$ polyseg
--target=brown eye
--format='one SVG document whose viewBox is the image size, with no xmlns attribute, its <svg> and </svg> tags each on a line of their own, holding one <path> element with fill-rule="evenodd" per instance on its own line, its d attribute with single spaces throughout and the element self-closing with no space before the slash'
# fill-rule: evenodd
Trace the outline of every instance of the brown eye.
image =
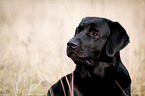
<svg viewBox="0 0 145 96">
<path fill-rule="evenodd" d="M 92 35 L 96 36 L 99 35 L 95 33 Z"/>
<path fill-rule="evenodd" d="M 98 36 L 98 33 L 94 32 L 91 34 L 94 36 Z"/>
<path fill-rule="evenodd" d="M 77 34 L 79 34 L 79 31 L 76 31 Z"/>
</svg>

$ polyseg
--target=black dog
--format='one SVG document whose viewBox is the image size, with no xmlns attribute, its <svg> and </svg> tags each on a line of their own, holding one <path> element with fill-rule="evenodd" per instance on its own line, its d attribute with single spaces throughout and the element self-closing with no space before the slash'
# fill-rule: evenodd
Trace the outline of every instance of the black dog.
<svg viewBox="0 0 145 96">
<path fill-rule="evenodd" d="M 88 17 L 84 18 L 76 29 L 75 35 L 67 44 L 67 55 L 73 60 L 76 65 L 76 69 L 73 73 L 63 77 L 55 84 L 52 86 L 48 92 L 48 96 L 130 96 L 131 94 L 130 90 L 131 80 L 128 72 L 124 65 L 122 63 L 120 57 L 120 53 L 119 51 L 125 47 L 129 42 L 129 38 L 125 30 L 118 22 L 114 22 L 110 20 L 104 18 L 92 17 Z"/>
</svg>

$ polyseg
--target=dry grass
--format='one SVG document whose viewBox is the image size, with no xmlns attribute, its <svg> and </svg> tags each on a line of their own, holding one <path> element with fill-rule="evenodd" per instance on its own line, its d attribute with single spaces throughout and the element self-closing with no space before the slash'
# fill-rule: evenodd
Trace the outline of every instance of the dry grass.
<svg viewBox="0 0 145 96">
<path fill-rule="evenodd" d="M 124 27 L 127 31 L 130 36 L 131 43 L 122 51 L 121 50 L 122 59 L 130 74 L 132 79 L 132 96 L 144 96 L 145 94 L 145 45 L 144 41 L 145 31 L 145 0 L 87 0 L 83 1 L 65 0 L 61 1 L 57 0 L 55 1 L 35 0 L 31 0 L 27 1 L 21 0 L 20 1 L 16 0 L 12 1 L 8 0 L 0 0 L 0 96 L 33 96 L 46 95 L 48 88 L 54 83 L 62 76 L 73 71 L 75 66 L 71 60 L 66 56 L 66 44 L 69 39 L 73 36 L 75 28 L 83 17 L 88 16 L 99 16 L 108 18 L 119 21 Z"/>
</svg>

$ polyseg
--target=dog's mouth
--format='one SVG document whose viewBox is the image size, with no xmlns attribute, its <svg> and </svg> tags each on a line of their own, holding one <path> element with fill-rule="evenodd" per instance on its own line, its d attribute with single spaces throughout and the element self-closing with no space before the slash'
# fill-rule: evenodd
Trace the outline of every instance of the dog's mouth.
<svg viewBox="0 0 145 96">
<path fill-rule="evenodd" d="M 93 66 L 94 65 L 94 61 L 92 59 L 86 58 L 79 58 L 79 62 L 81 62 L 81 64 L 84 64 L 88 66 Z"/>
<path fill-rule="evenodd" d="M 78 64 L 84 64 L 89 66 L 93 66 L 94 64 L 94 60 L 89 58 L 90 57 L 84 57 L 80 56 L 82 57 L 75 55 L 77 54 L 72 54 L 67 57 L 69 57 L 75 62 L 79 62 L 76 64 L 80 63 Z"/>
</svg>

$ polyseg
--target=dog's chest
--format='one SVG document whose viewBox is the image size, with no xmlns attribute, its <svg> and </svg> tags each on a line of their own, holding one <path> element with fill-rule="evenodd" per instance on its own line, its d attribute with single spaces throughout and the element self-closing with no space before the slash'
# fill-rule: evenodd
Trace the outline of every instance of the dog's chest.
<svg viewBox="0 0 145 96">
<path fill-rule="evenodd" d="M 93 82 L 94 81 L 90 82 L 81 82 L 78 84 L 74 85 L 74 96 L 120 96 L 117 94 L 122 94 L 120 90 L 116 84 L 114 84 L 116 83 L 112 81 L 100 82 L 102 81 L 98 82 L 99 81 Z"/>
</svg>

